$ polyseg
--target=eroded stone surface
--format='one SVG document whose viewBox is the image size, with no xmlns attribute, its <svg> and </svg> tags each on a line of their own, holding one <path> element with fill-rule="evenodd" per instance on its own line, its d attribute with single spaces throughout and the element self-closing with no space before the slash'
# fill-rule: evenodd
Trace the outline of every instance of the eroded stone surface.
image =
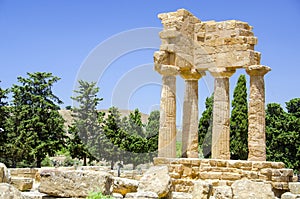
<svg viewBox="0 0 300 199">
<path fill-rule="evenodd" d="M 5 183 L 0 183 L 0 198 L 3 199 L 25 199 L 22 195 L 20 191 L 18 190 L 13 186 L 9 184 Z"/>
<path fill-rule="evenodd" d="M 263 199 L 261 198 L 268 199 L 275 199 L 275 196 L 272 190 L 272 186 L 263 182 L 255 182 L 248 180 L 236 180 L 232 185 L 233 199 L 242 199 L 246 198 L 257 199 Z"/>
<path fill-rule="evenodd" d="M 45 193 L 51 196 L 64 197 L 85 197 L 91 192 L 96 191 L 100 191 L 104 194 L 110 194 L 110 190 L 112 185 L 112 176 L 106 172 L 96 171 L 82 171 L 78 170 L 72 171 L 45 170 L 40 173 L 41 178 L 40 183 L 39 190 L 41 193 Z"/>
<path fill-rule="evenodd" d="M 156 193 L 160 198 L 165 197 L 169 195 L 170 194 L 171 184 L 171 177 L 169 176 L 168 167 L 166 166 L 153 166 L 147 171 L 146 172 L 140 180 L 140 182 L 138 188 L 138 192 L 152 192 Z"/>
<path fill-rule="evenodd" d="M 115 193 L 119 193 L 124 196 L 128 193 L 132 192 L 136 192 L 138 187 L 139 182 L 136 180 L 129 179 L 117 177 L 114 177 L 113 180 L 113 192 Z"/>
</svg>

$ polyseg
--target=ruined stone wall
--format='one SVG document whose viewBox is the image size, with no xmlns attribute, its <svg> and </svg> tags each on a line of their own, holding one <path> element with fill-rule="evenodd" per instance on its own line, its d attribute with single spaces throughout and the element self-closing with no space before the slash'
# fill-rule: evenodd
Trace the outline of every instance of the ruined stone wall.
<svg viewBox="0 0 300 199">
<path fill-rule="evenodd" d="M 211 159 L 175 158 L 155 158 L 154 163 L 156 165 L 167 165 L 169 169 L 169 173 L 172 179 L 174 192 L 193 192 L 194 181 L 201 180 L 207 181 L 214 186 L 231 186 L 235 180 L 248 179 L 252 181 L 270 183 L 275 191 L 288 191 L 288 183 L 293 181 L 293 169 L 286 169 L 284 163 L 280 162 L 254 161 L 229 160 Z"/>
</svg>

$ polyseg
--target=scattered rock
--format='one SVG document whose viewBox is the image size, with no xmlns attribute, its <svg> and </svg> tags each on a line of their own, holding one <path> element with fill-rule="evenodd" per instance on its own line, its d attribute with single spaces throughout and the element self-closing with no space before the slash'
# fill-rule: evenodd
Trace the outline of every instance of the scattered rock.
<svg viewBox="0 0 300 199">
<path fill-rule="evenodd" d="M 126 178 L 114 177 L 113 180 L 113 193 L 119 193 L 123 195 L 124 196 L 128 193 L 133 192 L 137 192 L 137 190 L 139 183 L 137 180 L 128 179 Z"/>
<path fill-rule="evenodd" d="M 192 195 L 188 193 L 180 192 L 172 192 L 172 199 L 192 199 Z"/>
<path fill-rule="evenodd" d="M 293 194 L 300 194 L 300 182 L 290 182 L 288 186 L 289 186 L 290 192 Z"/>
<path fill-rule="evenodd" d="M 5 164 L 1 163 L 0 164 L 0 183 L 10 183 L 10 173 Z"/>
<path fill-rule="evenodd" d="M 113 198 L 118 199 L 123 199 L 123 195 L 119 193 L 113 193 L 112 196 Z"/>
<path fill-rule="evenodd" d="M 126 194 L 125 198 L 132 199 L 145 199 L 149 198 L 152 199 L 156 199 L 160 198 L 156 193 L 148 191 L 149 192 L 144 192 L 140 191 L 142 192 L 130 193 Z"/>
<path fill-rule="evenodd" d="M 11 180 L 11 184 L 19 190 L 22 191 L 27 191 L 32 189 L 33 183 L 33 179 L 31 178 L 16 177 L 12 177 Z"/>
<path fill-rule="evenodd" d="M 233 199 L 244 199 L 248 198 L 255 199 L 273 199 L 275 198 L 274 193 L 273 193 L 271 184 L 267 184 L 263 182 L 255 182 L 248 180 L 236 180 L 232 185 Z"/>
<path fill-rule="evenodd" d="M 231 187 L 227 186 L 218 186 L 220 187 L 215 187 L 214 190 L 214 197 L 217 199 L 232 199 L 232 191 Z"/>
<path fill-rule="evenodd" d="M 212 194 L 212 185 L 209 183 L 205 181 L 195 181 L 194 184 L 194 186 L 192 194 L 192 198 L 195 199 L 205 199 L 209 198 Z"/>
<path fill-rule="evenodd" d="M 166 166 L 154 166 L 149 169 L 148 169 L 140 180 L 140 182 L 138 188 L 138 192 L 153 192 L 157 194 L 160 198 L 166 197 L 170 194 L 171 184 L 171 177 L 169 176 L 168 167 Z"/>
<path fill-rule="evenodd" d="M 24 199 L 45 199 L 47 195 L 47 194 L 42 193 L 38 192 L 21 192 L 22 196 L 23 194 Z"/>
<path fill-rule="evenodd" d="M 40 173 L 41 178 L 41 182 L 39 188 L 40 193 L 45 193 L 51 196 L 64 197 L 85 197 L 91 192 L 99 191 L 107 195 L 111 194 L 110 189 L 112 185 L 112 176 L 106 172 L 96 171 L 81 171 L 77 170 L 71 171 L 46 170 L 45 170 Z"/>
<path fill-rule="evenodd" d="M 3 199 L 25 199 L 22 195 L 20 191 L 18 190 L 13 186 L 9 184 L 5 183 L 0 183 L 0 198 Z"/>
</svg>

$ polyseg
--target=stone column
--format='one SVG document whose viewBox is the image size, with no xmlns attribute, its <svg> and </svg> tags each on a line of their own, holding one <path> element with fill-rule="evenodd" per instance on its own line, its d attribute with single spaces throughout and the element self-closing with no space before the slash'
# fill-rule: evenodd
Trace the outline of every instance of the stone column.
<svg viewBox="0 0 300 199">
<path fill-rule="evenodd" d="M 160 70 L 158 71 L 162 76 L 162 86 L 160 106 L 160 126 L 159 131 L 158 152 L 158 157 L 176 158 L 176 83 L 177 67 L 169 65 L 162 65 Z"/>
<path fill-rule="evenodd" d="M 182 137 L 182 158 L 198 158 L 198 122 L 199 124 L 198 117 L 198 81 L 201 77 L 205 75 L 205 71 L 200 73 L 197 71 L 192 71 L 194 72 L 189 71 L 185 72 L 185 71 L 180 73 L 181 77 L 185 79 L 185 89 L 183 109 L 183 114 Z"/>
<path fill-rule="evenodd" d="M 272 69 L 266 66 L 260 65 L 253 65 L 246 68 L 246 71 L 250 77 L 250 92 L 248 114 L 248 151 L 249 149 L 248 160 L 251 161 L 266 161 L 266 146 L 265 123 L 265 92 L 264 75 Z"/>
<path fill-rule="evenodd" d="M 229 70 L 225 68 L 215 68 L 210 70 L 211 74 L 215 77 L 214 88 L 214 93 L 213 116 L 212 139 L 212 158 L 219 159 L 230 159 L 230 109 L 229 86 L 229 78 L 234 74 L 235 70 Z"/>
</svg>

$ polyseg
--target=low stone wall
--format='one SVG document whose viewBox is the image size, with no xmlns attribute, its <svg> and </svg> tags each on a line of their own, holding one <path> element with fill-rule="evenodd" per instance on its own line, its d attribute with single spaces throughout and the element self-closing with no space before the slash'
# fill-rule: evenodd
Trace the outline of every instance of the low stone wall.
<svg viewBox="0 0 300 199">
<path fill-rule="evenodd" d="M 176 158 L 154 158 L 154 165 L 167 165 L 169 169 L 169 173 L 172 179 L 173 191 L 180 192 L 193 192 L 194 181 L 201 180 L 207 181 L 214 186 L 231 186 L 235 180 L 248 179 L 252 181 L 269 183 L 272 185 L 274 192 L 285 192 L 289 190 L 288 183 L 293 181 L 293 169 L 286 169 L 284 163 L 280 162 L 254 161 L 228 160 L 210 159 Z"/>
</svg>

